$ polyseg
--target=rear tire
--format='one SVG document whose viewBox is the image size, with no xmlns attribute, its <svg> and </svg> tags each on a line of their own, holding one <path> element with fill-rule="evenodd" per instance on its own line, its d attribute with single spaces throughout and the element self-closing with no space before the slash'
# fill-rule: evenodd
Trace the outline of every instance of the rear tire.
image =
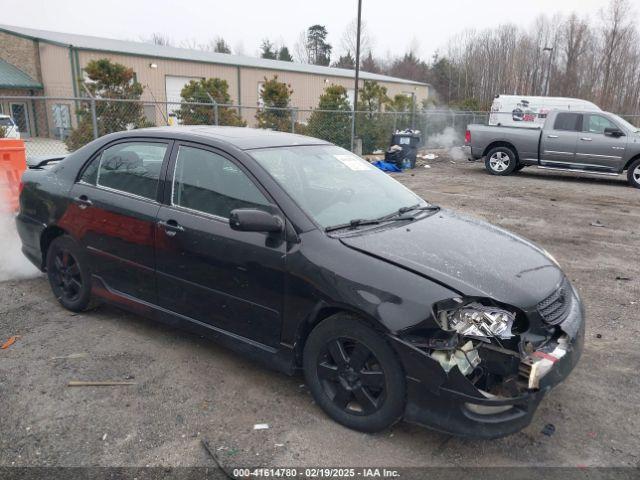
<svg viewBox="0 0 640 480">
<path fill-rule="evenodd" d="M 518 165 L 517 157 L 514 151 L 507 147 L 501 146 L 491 149 L 486 156 L 485 163 L 486 170 L 492 175 L 505 176 L 514 172 Z"/>
<path fill-rule="evenodd" d="M 49 246 L 46 260 L 47 274 L 52 291 L 59 302 L 65 308 L 74 312 L 81 312 L 92 306 L 91 289 L 91 276 L 87 264 L 86 257 L 81 247 L 67 234 L 54 239 Z"/>
<path fill-rule="evenodd" d="M 316 402 L 335 421 L 350 428 L 365 432 L 376 432 L 389 427 L 401 419 L 406 404 L 406 387 L 404 371 L 395 353 L 384 337 L 353 316 L 344 313 L 331 316 L 316 326 L 309 336 L 305 345 L 303 361 L 305 380 Z"/>
<path fill-rule="evenodd" d="M 627 171 L 628 182 L 632 187 L 636 188 L 640 188 L 640 158 L 632 162 Z"/>
</svg>

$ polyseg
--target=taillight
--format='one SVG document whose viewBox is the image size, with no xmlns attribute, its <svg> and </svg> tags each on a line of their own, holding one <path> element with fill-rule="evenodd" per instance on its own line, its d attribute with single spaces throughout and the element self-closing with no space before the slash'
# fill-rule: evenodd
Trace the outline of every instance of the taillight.
<svg viewBox="0 0 640 480">
<path fill-rule="evenodd" d="M 466 144 L 470 144 L 471 142 L 471 134 L 470 130 L 466 130 L 465 135 L 465 142 Z"/>
</svg>

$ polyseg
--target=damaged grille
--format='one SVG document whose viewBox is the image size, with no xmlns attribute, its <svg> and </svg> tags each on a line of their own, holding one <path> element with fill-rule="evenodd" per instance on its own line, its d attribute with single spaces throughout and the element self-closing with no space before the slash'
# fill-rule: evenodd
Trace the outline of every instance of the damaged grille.
<svg viewBox="0 0 640 480">
<path fill-rule="evenodd" d="M 537 305 L 537 309 L 544 322 L 550 325 L 557 325 L 564 321 L 568 314 L 571 301 L 571 290 L 566 279 L 565 279 L 559 288 Z"/>
</svg>

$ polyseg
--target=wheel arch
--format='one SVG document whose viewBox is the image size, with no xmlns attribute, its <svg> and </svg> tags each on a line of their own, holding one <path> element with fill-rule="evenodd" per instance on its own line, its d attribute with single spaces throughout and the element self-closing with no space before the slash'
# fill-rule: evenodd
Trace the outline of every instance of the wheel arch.
<svg viewBox="0 0 640 480">
<path fill-rule="evenodd" d="M 295 357 L 295 363 L 297 367 L 301 366 L 304 347 L 309 336 L 316 326 L 328 318 L 341 313 L 347 314 L 355 317 L 376 331 L 382 334 L 388 333 L 388 331 L 382 324 L 382 323 L 364 312 L 342 305 L 332 305 L 320 302 L 301 324 L 298 328 L 294 349 Z"/>
<path fill-rule="evenodd" d="M 629 159 L 626 163 L 622 171 L 624 171 L 628 170 L 631 165 L 631 164 L 640 159 L 640 153 L 637 154 Z"/>
<path fill-rule="evenodd" d="M 50 225 L 45 228 L 42 233 L 40 239 L 40 246 L 42 254 L 42 262 L 41 269 L 46 270 L 47 259 L 47 255 L 50 244 L 55 239 L 68 233 L 67 231 L 57 225 Z"/>
<path fill-rule="evenodd" d="M 519 158 L 519 154 L 515 146 L 511 143 L 507 141 L 501 140 L 499 141 L 495 141 L 491 143 L 487 146 L 483 152 L 482 156 L 484 157 L 488 155 L 488 154 L 492 149 L 500 147 L 504 147 L 508 148 L 513 151 L 516 157 L 516 161 L 519 163 L 520 159 Z"/>
</svg>

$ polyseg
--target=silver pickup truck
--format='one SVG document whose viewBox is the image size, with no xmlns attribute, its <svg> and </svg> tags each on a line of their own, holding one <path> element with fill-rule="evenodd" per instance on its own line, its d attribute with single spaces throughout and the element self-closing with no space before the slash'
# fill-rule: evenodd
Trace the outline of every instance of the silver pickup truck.
<svg viewBox="0 0 640 480">
<path fill-rule="evenodd" d="M 640 129 L 614 114 L 602 112 L 551 111 L 542 128 L 531 128 L 479 125 L 468 125 L 464 143 L 470 148 L 470 160 L 485 159 L 485 165 L 488 172 L 494 175 L 508 175 L 527 166 L 534 165 L 539 168 L 605 175 L 619 175 L 626 171 L 629 184 L 636 188 L 640 188 Z"/>
</svg>

